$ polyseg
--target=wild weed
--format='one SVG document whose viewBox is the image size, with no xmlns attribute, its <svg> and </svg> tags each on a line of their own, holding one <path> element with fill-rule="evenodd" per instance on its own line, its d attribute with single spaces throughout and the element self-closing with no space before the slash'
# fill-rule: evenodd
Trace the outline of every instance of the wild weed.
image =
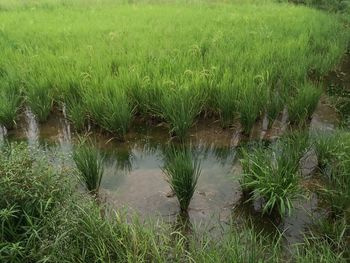
<svg viewBox="0 0 350 263">
<path fill-rule="evenodd" d="M 270 214 L 276 210 L 280 216 L 290 215 L 293 209 L 293 201 L 301 196 L 302 190 L 300 186 L 299 161 L 305 151 L 305 140 L 300 136 L 295 136 L 296 138 L 301 139 L 299 144 L 293 137 L 280 140 L 273 146 L 266 148 L 263 146 L 259 146 L 250 151 L 242 149 L 242 160 L 243 174 L 241 180 L 241 184 L 244 191 L 252 194 L 251 200 L 256 199 L 263 198 L 265 202 L 262 212 Z"/>
</svg>

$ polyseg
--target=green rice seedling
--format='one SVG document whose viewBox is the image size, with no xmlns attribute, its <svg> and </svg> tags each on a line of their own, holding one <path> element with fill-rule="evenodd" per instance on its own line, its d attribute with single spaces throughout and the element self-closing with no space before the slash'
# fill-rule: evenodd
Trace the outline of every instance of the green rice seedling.
<svg viewBox="0 0 350 263">
<path fill-rule="evenodd" d="M 239 106 L 240 120 L 243 130 L 243 134 L 249 135 L 250 132 L 253 126 L 260 115 L 264 106 L 266 97 L 262 95 L 264 93 L 257 91 L 260 89 L 257 89 L 252 86 L 248 86 L 241 89 L 239 97 Z"/>
<path fill-rule="evenodd" d="M 185 87 L 181 87 L 181 88 L 164 91 L 162 98 L 161 109 L 161 115 L 166 121 L 170 126 L 170 132 L 181 140 L 185 139 L 189 129 L 191 128 L 194 122 L 196 116 L 200 113 L 202 105 L 202 99 L 199 92 L 195 89 Z"/>
<path fill-rule="evenodd" d="M 288 111 L 289 119 L 291 123 L 300 123 L 309 119 L 315 110 L 317 106 L 322 92 L 320 88 L 315 86 L 310 83 L 305 83 L 302 87 L 298 89 L 297 94 L 294 98 L 290 99 L 288 106 Z"/>
<path fill-rule="evenodd" d="M 271 127 L 273 123 L 277 118 L 280 113 L 282 112 L 284 105 L 284 100 L 279 92 L 273 92 L 271 91 L 269 95 L 268 102 L 266 106 L 266 111 L 269 122 L 269 127 Z"/>
<path fill-rule="evenodd" d="M 266 148 L 259 146 L 250 152 L 244 149 L 242 151 L 242 159 L 243 175 L 240 181 L 243 191 L 253 194 L 250 199 L 251 200 L 263 198 L 265 202 L 263 208 L 262 212 L 270 214 L 275 211 L 280 216 L 290 215 L 293 209 L 293 201 L 301 196 L 302 190 L 300 186 L 299 161 L 305 151 L 303 142 L 299 146 L 295 139 L 288 138 L 278 142 L 272 147 Z"/>
<path fill-rule="evenodd" d="M 17 87 L 12 85 L 8 82 L 0 82 L 0 125 L 2 125 L 8 129 L 12 129 L 16 123 L 16 119 L 20 108 L 21 100 L 21 96 L 18 88 Z"/>
<path fill-rule="evenodd" d="M 115 134 L 121 139 L 123 139 L 129 129 L 130 123 L 133 117 L 133 109 L 123 89 L 117 87 L 112 80 L 106 80 L 100 88 L 100 92 L 97 96 L 95 91 L 98 87 L 98 84 L 96 83 L 97 86 L 90 87 L 84 94 L 84 100 L 85 104 L 91 115 L 93 119 L 99 126 L 107 131 Z"/>
<path fill-rule="evenodd" d="M 228 73 L 224 73 L 222 80 L 218 86 L 216 90 L 216 95 L 215 100 L 220 116 L 221 123 L 224 128 L 232 124 L 238 110 L 238 100 L 239 88 L 232 85 L 234 85 L 232 80 L 230 80 L 230 76 Z"/>
<path fill-rule="evenodd" d="M 31 80 L 30 85 L 26 91 L 27 101 L 31 110 L 35 115 L 41 123 L 45 122 L 48 118 L 51 111 L 53 105 L 53 101 L 51 93 L 51 86 L 48 80 L 44 78 L 35 79 Z"/>
<path fill-rule="evenodd" d="M 90 143 L 87 143 L 83 141 L 75 149 L 73 154 L 73 158 L 77 167 L 81 174 L 81 177 L 87 188 L 93 195 L 97 195 L 99 190 L 104 170 L 103 163 L 103 159 L 100 155 L 97 149 L 93 147 Z"/>
<path fill-rule="evenodd" d="M 166 176 L 172 190 L 175 194 L 178 200 L 180 207 L 182 213 L 186 213 L 196 188 L 197 182 L 201 172 L 200 163 L 197 159 L 192 156 L 190 149 L 184 146 L 178 147 L 180 148 L 172 147 L 166 152 L 166 158 L 164 167 L 162 169 Z"/>
</svg>

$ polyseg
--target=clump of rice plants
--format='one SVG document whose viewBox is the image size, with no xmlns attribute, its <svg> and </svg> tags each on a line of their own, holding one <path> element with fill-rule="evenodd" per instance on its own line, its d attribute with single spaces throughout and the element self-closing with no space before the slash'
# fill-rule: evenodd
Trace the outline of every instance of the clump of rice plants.
<svg viewBox="0 0 350 263">
<path fill-rule="evenodd" d="M 248 86 L 241 89 L 239 99 L 239 106 L 240 120 L 243 130 L 244 134 L 248 135 L 256 122 L 257 119 L 260 115 L 267 98 L 264 94 L 258 91 L 259 89 L 252 86 Z"/>
<path fill-rule="evenodd" d="M 99 190 L 104 170 L 103 159 L 97 149 L 95 148 L 89 143 L 82 141 L 75 149 L 73 154 L 73 158 L 77 167 L 81 174 L 82 181 L 85 183 L 86 187 L 93 195 L 97 195 Z"/>
<path fill-rule="evenodd" d="M 216 91 L 215 103 L 216 103 L 220 116 L 221 123 L 223 127 L 229 126 L 233 121 L 237 111 L 238 111 L 238 102 L 239 88 L 234 86 L 233 82 L 229 79 L 229 74 L 225 73 L 223 76 L 221 81 Z"/>
<path fill-rule="evenodd" d="M 185 87 L 183 87 L 176 89 L 170 89 L 164 92 L 162 97 L 161 108 L 161 115 L 166 121 L 170 126 L 170 132 L 181 140 L 185 139 L 189 129 L 191 128 L 194 122 L 196 116 L 200 113 L 202 104 L 201 101 L 202 101 L 201 94 L 197 89 Z"/>
<path fill-rule="evenodd" d="M 162 168 L 167 177 L 167 181 L 168 181 L 172 190 L 175 194 L 178 200 L 180 207 L 182 213 L 186 213 L 196 188 L 197 182 L 200 175 L 201 174 L 200 163 L 197 158 L 193 157 L 191 151 L 188 147 L 183 146 L 179 147 L 172 147 L 166 151 L 166 158 L 164 167 Z"/>
<path fill-rule="evenodd" d="M 84 93 L 84 100 L 86 107 L 89 111 L 93 120 L 102 128 L 109 132 L 117 135 L 120 139 L 124 139 L 124 137 L 129 129 L 130 123 L 133 117 L 133 109 L 126 95 L 124 90 L 120 87 L 116 86 L 116 85 L 111 79 L 104 81 L 100 88 L 97 83 L 93 85 Z M 99 94 L 96 94 L 96 89 L 100 89 Z"/>
<path fill-rule="evenodd" d="M 293 209 L 293 201 L 301 196 L 302 190 L 300 186 L 299 161 L 305 151 L 306 141 L 305 137 L 296 136 L 280 140 L 275 145 L 266 148 L 261 145 L 250 151 L 243 149 L 241 162 L 243 169 L 241 184 L 243 191 L 252 194 L 250 200 L 263 198 L 265 202 L 263 208 L 263 213 L 268 213 L 277 212 L 279 216 L 290 215 Z"/>
<path fill-rule="evenodd" d="M 64 105 L 65 115 L 68 119 L 73 125 L 76 131 L 84 131 L 85 125 L 87 118 L 87 111 L 84 104 L 83 97 L 83 90 L 81 85 L 73 80 L 69 80 L 66 86 L 66 88 L 62 93 L 62 98 Z"/>
<path fill-rule="evenodd" d="M 17 115 L 20 107 L 21 102 L 21 98 L 19 89 L 15 86 L 12 85 L 8 82 L 1 82 L 0 87 L 0 124 L 7 128 L 7 129 L 11 129 L 15 126 L 16 122 Z"/>
<path fill-rule="evenodd" d="M 53 102 L 51 86 L 48 80 L 42 77 L 39 78 L 31 81 L 30 80 L 30 84 L 26 91 L 27 101 L 31 110 L 35 115 L 41 123 L 45 122 L 48 118 L 52 108 Z"/>
<path fill-rule="evenodd" d="M 279 92 L 274 92 L 270 91 L 268 101 L 266 107 L 266 111 L 269 122 L 269 126 L 271 127 L 273 123 L 276 119 L 281 111 L 283 110 L 284 104 L 284 100 Z"/>
<path fill-rule="evenodd" d="M 288 111 L 289 119 L 291 123 L 300 123 L 305 121 L 311 117 L 316 108 L 320 98 L 322 92 L 320 88 L 316 87 L 310 83 L 305 83 L 302 87 L 298 89 L 295 97 L 290 99 L 288 106 Z"/>
</svg>

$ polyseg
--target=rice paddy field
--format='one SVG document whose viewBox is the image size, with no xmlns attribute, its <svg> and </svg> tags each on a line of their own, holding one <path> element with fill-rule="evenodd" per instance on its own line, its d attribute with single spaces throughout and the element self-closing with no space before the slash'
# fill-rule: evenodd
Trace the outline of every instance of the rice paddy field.
<svg viewBox="0 0 350 263">
<path fill-rule="evenodd" d="M 350 258 L 350 76 L 350 6 L 348 1 L 339 0 L 305 1 L 242 0 L 222 1 L 184 1 L 52 0 L 0 0 L 0 262 L 301 262 L 348 262 Z"/>
</svg>

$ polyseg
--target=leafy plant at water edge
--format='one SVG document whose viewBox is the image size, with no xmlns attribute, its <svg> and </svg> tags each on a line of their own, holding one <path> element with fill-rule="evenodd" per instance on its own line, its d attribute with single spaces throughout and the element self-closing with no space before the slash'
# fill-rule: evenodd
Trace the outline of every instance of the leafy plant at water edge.
<svg viewBox="0 0 350 263">
<path fill-rule="evenodd" d="M 197 182 L 201 172 L 200 165 L 198 160 L 192 156 L 190 149 L 184 146 L 178 147 L 180 148 L 172 147 L 167 150 L 165 164 L 163 168 L 163 171 L 166 175 L 169 183 L 172 190 L 175 194 L 177 198 L 180 205 L 181 212 L 185 213 L 187 210 L 196 188 Z"/>
<path fill-rule="evenodd" d="M 278 141 L 275 145 L 265 149 L 264 146 L 259 146 L 249 152 L 245 149 L 242 149 L 242 158 L 241 162 L 243 169 L 242 179 L 240 180 L 242 187 L 245 192 L 249 192 L 253 194 L 251 200 L 263 198 L 265 202 L 262 213 L 271 213 L 275 210 L 281 216 L 290 215 L 293 208 L 293 201 L 301 196 L 302 189 L 300 188 L 299 161 L 302 156 L 305 152 L 305 146 L 306 139 L 299 135 L 294 136 Z"/>
<path fill-rule="evenodd" d="M 97 195 L 99 190 L 104 170 L 103 163 L 103 159 L 100 155 L 97 149 L 92 146 L 92 145 L 87 143 L 83 141 L 78 145 L 74 151 L 73 158 L 77 167 L 81 174 L 82 179 L 85 184 L 87 189 L 94 195 Z"/>
</svg>

